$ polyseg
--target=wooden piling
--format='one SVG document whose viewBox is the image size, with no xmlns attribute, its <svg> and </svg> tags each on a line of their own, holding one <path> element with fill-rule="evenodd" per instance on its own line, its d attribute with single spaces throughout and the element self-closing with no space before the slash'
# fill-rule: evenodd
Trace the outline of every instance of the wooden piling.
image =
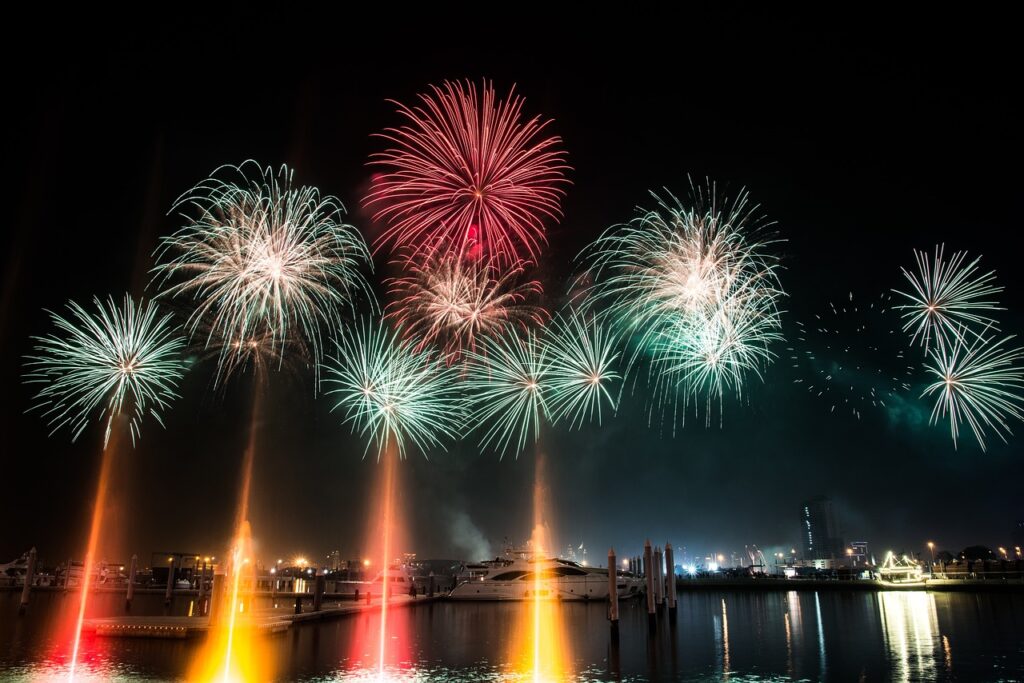
<svg viewBox="0 0 1024 683">
<path fill-rule="evenodd" d="M 653 557 L 651 545 L 649 539 L 645 541 L 643 558 L 644 564 L 646 583 L 646 594 L 647 608 L 650 628 L 653 630 L 656 624 L 655 613 L 654 577 L 651 569 L 653 561 Z"/>
<path fill-rule="evenodd" d="M 660 547 L 655 547 L 653 557 L 653 569 L 655 590 L 656 606 L 659 607 L 664 604 L 664 585 L 662 553 Z"/>
<path fill-rule="evenodd" d="M 227 588 L 227 576 L 223 573 L 213 575 L 211 589 L 210 606 L 208 612 L 211 624 L 217 623 L 215 620 L 220 610 L 224 609 L 224 602 L 229 599 Z M 231 609 L 230 605 L 227 609 Z"/>
<path fill-rule="evenodd" d="M 126 592 L 125 605 L 126 610 L 130 610 L 134 595 L 138 559 L 137 554 L 133 554 L 130 561 Z"/>
<path fill-rule="evenodd" d="M 315 578 L 315 590 L 313 602 L 313 611 L 317 612 L 321 610 L 324 596 L 326 589 L 326 577 L 322 572 L 318 572 Z"/>
<path fill-rule="evenodd" d="M 34 546 L 29 551 L 23 588 L 19 608 L 19 614 L 25 614 L 29 603 L 32 585 L 34 581 L 34 576 L 37 559 L 37 551 Z"/>
<path fill-rule="evenodd" d="M 165 605 L 170 604 L 174 587 L 174 582 L 175 566 L 174 557 L 172 556 L 169 561 L 168 578 L 165 593 Z"/>
<path fill-rule="evenodd" d="M 617 560 L 614 548 L 610 548 L 608 552 L 608 586 L 609 592 L 608 599 L 609 603 L 608 616 L 611 626 L 612 636 L 617 638 L 619 625 L 619 614 L 617 576 Z"/>
<path fill-rule="evenodd" d="M 668 607 L 670 614 L 674 614 L 677 607 L 677 591 L 674 566 L 674 552 L 670 543 L 666 543 L 665 550 L 665 563 L 667 571 L 666 574 L 665 589 L 668 602 Z"/>
</svg>

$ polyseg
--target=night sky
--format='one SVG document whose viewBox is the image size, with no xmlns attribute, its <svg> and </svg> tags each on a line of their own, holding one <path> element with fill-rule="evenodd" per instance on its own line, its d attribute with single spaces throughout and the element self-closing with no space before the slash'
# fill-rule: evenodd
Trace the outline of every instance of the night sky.
<svg viewBox="0 0 1024 683">
<path fill-rule="evenodd" d="M 999 275 L 1006 333 L 1024 332 L 1024 279 L 1020 268 L 1021 156 L 1018 44 L 1006 17 L 929 19 L 759 14 L 678 15 L 652 11 L 629 21 L 588 15 L 586 23 L 528 12 L 498 19 L 382 16 L 256 15 L 238 8 L 221 16 L 168 14 L 129 26 L 111 16 L 35 17 L 6 42 L 6 165 L 11 176 L 2 245 L 0 460 L 3 502 L 0 562 L 35 545 L 49 562 L 82 554 L 102 435 L 98 424 L 72 445 L 67 431 L 50 436 L 20 378 L 31 335 L 50 331 L 44 308 L 145 288 L 156 240 L 181 225 L 168 211 L 176 197 L 219 165 L 251 159 L 296 167 L 296 180 L 340 197 L 355 225 L 373 235 L 369 217 L 359 204 L 370 175 L 366 158 L 383 145 L 370 134 L 400 122 L 388 97 L 405 102 L 443 79 L 492 79 L 501 93 L 515 84 L 529 112 L 552 118 L 573 167 L 562 223 L 552 226 L 540 270 L 550 308 L 563 297 L 576 253 L 607 226 L 630 218 L 652 188 L 686 193 L 690 178 L 710 178 L 732 193 L 745 186 L 779 231 L 786 336 L 834 300 L 875 297 L 903 283 L 899 268 L 912 265 L 912 249 L 968 250 Z M 1022 436 L 1004 445 L 993 435 L 984 454 L 968 432 L 955 452 L 946 425 L 928 427 L 918 384 L 907 394 L 906 410 L 867 411 L 859 421 L 800 388 L 785 343 L 761 383 L 752 379 L 742 401 L 726 398 L 723 426 L 693 418 L 675 432 L 645 422 L 642 395 L 625 401 L 618 417 L 582 431 L 547 430 L 539 447 L 546 454 L 556 537 L 601 557 L 609 545 L 635 553 L 646 536 L 702 552 L 796 546 L 799 502 L 820 493 L 834 498 L 847 540 L 866 539 L 877 554 L 889 547 L 921 552 L 927 539 L 953 551 L 973 543 L 1008 545 L 1013 521 L 1024 517 Z M 213 366 L 190 370 L 164 429 L 148 421 L 138 446 L 123 462 L 111 554 L 171 549 L 216 554 L 228 544 L 252 385 L 243 377 L 222 394 L 212 391 Z M 253 527 L 263 559 L 294 554 L 360 556 L 375 465 L 307 375 L 272 378 L 256 464 Z M 423 557 L 468 557 L 529 536 L 534 451 L 500 461 L 468 440 L 447 453 L 415 454 L 400 467 L 412 548 Z"/>
</svg>

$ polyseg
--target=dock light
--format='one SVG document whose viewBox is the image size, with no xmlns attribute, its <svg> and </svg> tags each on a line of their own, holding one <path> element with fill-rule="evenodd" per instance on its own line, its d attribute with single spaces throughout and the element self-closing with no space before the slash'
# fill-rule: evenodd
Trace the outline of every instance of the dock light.
<svg viewBox="0 0 1024 683">
<path fill-rule="evenodd" d="M 1004 558 L 1005 559 L 1007 555 L 1007 550 L 1003 547 L 999 547 L 998 549 L 1000 553 Z"/>
<path fill-rule="evenodd" d="M 276 574 L 276 567 L 272 567 L 272 568 L 269 570 L 271 575 Z"/>
<path fill-rule="evenodd" d="M 624 567 L 628 567 L 629 565 L 629 559 L 624 559 L 623 558 L 622 563 Z M 1018 549 L 1018 554 L 1019 552 L 1019 547 Z"/>
<path fill-rule="evenodd" d="M 168 557 L 168 562 L 173 562 L 174 559 L 173 556 L 172 557 Z"/>
<path fill-rule="evenodd" d="M 708 566 L 709 571 L 713 572 L 717 572 L 719 568 L 719 564 L 715 562 L 711 562 Z"/>
<path fill-rule="evenodd" d="M 364 559 L 363 562 L 363 566 L 366 567 L 370 566 L 371 562 L 369 559 Z"/>
<path fill-rule="evenodd" d="M 696 567 L 692 564 L 688 566 L 686 570 L 688 574 L 692 576 L 697 574 L 696 573 Z"/>
<path fill-rule="evenodd" d="M 853 549 L 851 548 L 847 548 L 846 551 L 846 553 L 848 557 L 853 555 Z"/>
</svg>

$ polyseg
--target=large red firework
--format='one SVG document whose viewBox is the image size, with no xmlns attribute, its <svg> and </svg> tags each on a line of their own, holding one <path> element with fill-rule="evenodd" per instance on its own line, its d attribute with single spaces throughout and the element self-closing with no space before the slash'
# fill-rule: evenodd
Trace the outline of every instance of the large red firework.
<svg viewBox="0 0 1024 683">
<path fill-rule="evenodd" d="M 503 333 L 510 326 L 524 328 L 544 324 L 548 314 L 538 303 L 542 290 L 539 282 L 524 278 L 525 262 L 516 261 L 499 268 L 491 260 L 483 258 L 468 258 L 457 250 L 435 246 L 422 250 L 416 255 L 403 254 L 399 260 L 405 267 L 405 275 L 387 281 L 390 301 L 386 308 L 386 316 L 396 322 L 405 336 L 418 339 L 420 349 L 429 346 L 437 348 L 449 365 L 459 361 L 465 352 L 474 350 L 481 339 Z"/>
<path fill-rule="evenodd" d="M 506 101 L 497 99 L 492 85 L 484 81 L 481 94 L 473 83 L 445 82 L 441 87 L 431 86 L 431 93 L 420 94 L 421 105 L 410 107 L 395 102 L 407 123 L 379 134 L 394 146 L 371 157 L 370 163 L 386 169 L 376 176 L 364 203 L 375 208 L 374 220 L 384 219 L 389 225 L 377 241 L 376 248 L 388 244 L 418 253 L 424 245 L 446 241 L 462 254 L 490 259 L 504 267 L 523 259 L 536 261 L 545 240 L 543 220 L 559 220 L 568 167 L 559 136 L 542 136 L 548 122 L 537 117 L 521 121 L 523 99 L 511 91 Z"/>
</svg>

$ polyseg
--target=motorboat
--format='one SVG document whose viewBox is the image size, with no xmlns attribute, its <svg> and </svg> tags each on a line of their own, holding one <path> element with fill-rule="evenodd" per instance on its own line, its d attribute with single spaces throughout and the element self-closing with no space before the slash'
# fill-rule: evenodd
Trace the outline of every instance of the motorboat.
<svg viewBox="0 0 1024 683">
<path fill-rule="evenodd" d="M 609 595 L 608 569 L 589 567 L 571 560 L 550 557 L 528 551 L 510 551 L 505 557 L 466 565 L 449 597 L 453 600 L 466 600 L 521 601 L 538 599 L 563 600 L 607 600 Z M 616 571 L 616 587 L 619 600 L 637 596 L 641 593 L 641 581 L 627 572 Z"/>
</svg>

